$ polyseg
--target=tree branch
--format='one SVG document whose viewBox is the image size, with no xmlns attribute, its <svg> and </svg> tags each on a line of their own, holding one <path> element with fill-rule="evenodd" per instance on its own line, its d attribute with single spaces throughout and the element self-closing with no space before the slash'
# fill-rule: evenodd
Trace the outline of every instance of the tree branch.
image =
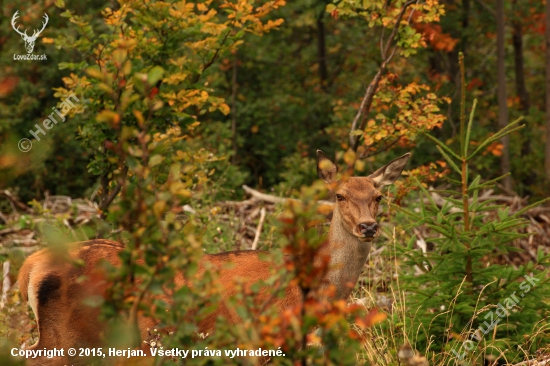
<svg viewBox="0 0 550 366">
<path fill-rule="evenodd" d="M 128 168 L 125 164 L 122 169 L 121 173 L 118 179 L 117 185 L 115 187 L 110 193 L 101 200 L 100 207 L 101 211 L 105 211 L 112 202 L 116 197 L 120 191 L 125 181 L 128 172 Z"/>
<path fill-rule="evenodd" d="M 366 116 L 370 110 L 373 98 L 379 84 L 381 78 L 385 71 L 388 64 L 394 56 L 397 46 L 392 47 L 394 39 L 400 26 L 401 21 L 408 7 L 417 1 L 415 0 L 411 0 L 404 4 L 396 19 L 396 21 L 391 33 L 384 47 L 382 47 L 383 43 L 381 39 L 382 59 L 382 62 L 376 74 L 368 87 L 359 109 L 352 123 L 350 132 L 356 130 L 360 118 L 363 117 L 360 124 L 359 129 L 363 131 L 366 121 Z M 353 150 L 357 151 L 359 140 L 359 136 L 350 135 L 350 144 Z"/>
<path fill-rule="evenodd" d="M 382 148 L 371 153 L 369 153 L 367 154 L 366 152 L 362 155 L 358 157 L 358 159 L 362 159 L 370 157 L 378 154 L 385 151 L 397 143 L 400 139 L 400 137 L 399 137 L 395 139 L 391 142 L 392 143 L 387 144 Z"/>
</svg>

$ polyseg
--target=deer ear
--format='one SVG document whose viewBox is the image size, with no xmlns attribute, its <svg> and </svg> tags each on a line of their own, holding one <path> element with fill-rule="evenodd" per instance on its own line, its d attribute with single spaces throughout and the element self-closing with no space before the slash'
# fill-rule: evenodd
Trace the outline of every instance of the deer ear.
<svg viewBox="0 0 550 366">
<path fill-rule="evenodd" d="M 328 158 L 321 150 L 317 150 L 317 172 L 320 178 L 327 183 L 331 183 L 336 180 L 336 175 L 338 171 L 337 165 Z"/>
<path fill-rule="evenodd" d="M 410 157 L 410 152 L 392 161 L 376 171 L 367 177 L 372 179 L 377 189 L 389 185 L 393 183 L 398 179 L 402 172 L 407 162 Z"/>
</svg>

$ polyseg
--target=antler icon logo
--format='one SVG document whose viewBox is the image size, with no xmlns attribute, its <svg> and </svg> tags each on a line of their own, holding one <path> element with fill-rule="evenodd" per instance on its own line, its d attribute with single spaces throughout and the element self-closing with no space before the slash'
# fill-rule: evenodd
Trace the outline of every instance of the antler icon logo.
<svg viewBox="0 0 550 366">
<path fill-rule="evenodd" d="M 16 20 L 19 16 L 17 10 L 12 18 L 11 23 L 12 27 L 17 33 L 21 35 L 25 43 L 25 47 L 28 54 L 32 53 L 34 48 L 35 44 L 37 38 L 45 28 L 47 24 L 49 19 L 47 14 L 45 12 L 44 16 L 45 22 L 44 20 L 42 28 L 38 31 L 34 29 L 32 36 L 27 36 L 27 29 L 23 32 L 19 31 L 19 25 L 16 29 Z"/>
</svg>

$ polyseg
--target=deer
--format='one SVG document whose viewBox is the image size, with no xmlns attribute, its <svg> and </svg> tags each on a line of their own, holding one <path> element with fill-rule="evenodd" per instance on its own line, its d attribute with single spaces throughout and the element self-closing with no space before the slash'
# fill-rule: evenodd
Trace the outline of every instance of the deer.
<svg viewBox="0 0 550 366">
<path fill-rule="evenodd" d="M 101 345 L 106 325 L 99 320 L 100 310 L 85 305 L 83 300 L 90 296 L 104 296 L 108 284 L 99 264 L 102 260 L 120 266 L 119 252 L 125 248 L 121 243 L 104 239 L 96 239 L 71 244 L 63 259 L 50 248 L 46 248 L 32 254 L 23 263 L 18 276 L 20 291 L 23 299 L 28 302 L 35 316 L 38 329 L 38 340 L 29 350 L 76 347 L 97 347 Z M 381 189 L 395 182 L 401 174 L 410 156 L 408 153 L 390 162 L 366 177 L 349 177 L 337 180 L 338 166 L 321 151 L 317 150 L 317 171 L 320 178 L 328 185 L 330 194 L 335 198 L 333 213 L 326 243 L 322 250 L 330 256 L 323 286 L 333 286 L 332 300 L 348 299 L 361 273 L 370 251 L 371 244 L 380 234 L 380 227 L 376 220 L 380 201 L 383 197 Z M 271 277 L 275 264 L 270 264 L 260 257 L 261 250 L 243 250 L 212 254 L 203 254 L 197 276 L 203 274 L 206 266 L 218 270 L 218 281 L 224 286 L 223 298 L 228 298 L 236 293 L 234 281 L 237 277 L 248 286 Z M 284 291 L 284 298 L 270 296 L 272 288 L 264 288 L 257 294 L 259 302 L 267 301 L 280 314 L 289 309 L 303 305 L 303 295 L 297 285 L 289 285 Z M 204 319 L 198 319 L 197 325 L 201 333 L 213 332 L 217 316 L 225 317 L 230 323 L 239 324 L 239 318 L 228 306 L 220 305 L 216 311 Z M 137 322 L 142 339 L 147 338 L 147 330 L 155 327 L 157 323 L 152 319 L 138 314 Z M 41 365 L 62 365 L 68 362 L 75 364 L 77 359 L 54 359 L 38 358 L 33 361 Z M 177 289 L 187 283 L 182 273 L 178 273 L 173 281 Z M 74 266 L 75 259 L 85 264 L 80 266 Z M 164 300 L 170 302 L 170 298 L 166 295 Z"/>
<path fill-rule="evenodd" d="M 43 17 L 44 19 L 42 27 L 40 30 L 34 30 L 32 36 L 27 36 L 27 29 L 23 32 L 19 31 L 19 25 L 16 29 L 16 21 L 19 16 L 17 10 L 12 18 L 11 22 L 12 28 L 19 34 L 20 34 L 25 43 L 25 47 L 28 54 L 32 53 L 35 45 L 36 40 L 45 28 L 48 22 L 49 18 L 45 12 Z"/>
</svg>

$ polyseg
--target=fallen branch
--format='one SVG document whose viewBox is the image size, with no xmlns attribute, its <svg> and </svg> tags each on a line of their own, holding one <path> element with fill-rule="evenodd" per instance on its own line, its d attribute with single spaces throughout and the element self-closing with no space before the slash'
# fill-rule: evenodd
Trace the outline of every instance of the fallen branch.
<svg viewBox="0 0 550 366">
<path fill-rule="evenodd" d="M 238 208 L 240 208 L 246 206 L 253 206 L 257 201 L 257 200 L 253 198 L 242 201 L 224 201 L 223 200 L 222 205 L 227 206 L 232 206 Z"/>
<path fill-rule="evenodd" d="M 300 202 L 299 200 L 291 198 L 284 198 L 272 195 L 262 193 L 245 185 L 241 186 L 245 192 L 257 200 L 274 204 L 283 203 L 290 200 L 291 201 Z M 333 206 L 334 204 L 333 202 L 324 200 L 320 200 L 317 204 L 324 205 L 328 205 Z"/>
<path fill-rule="evenodd" d="M 71 197 L 65 196 L 59 196 L 47 196 L 43 202 L 43 208 L 49 210 L 52 214 L 58 213 L 62 213 L 66 212 L 70 210 L 72 205 L 72 201 Z"/>
<path fill-rule="evenodd" d="M 7 300 L 8 291 L 9 291 L 11 287 L 11 283 L 9 275 L 10 269 L 10 262 L 6 260 L 3 264 L 3 268 L 2 275 L 3 276 L 2 293 L 0 301 L 0 309 L 3 309 Z"/>
<path fill-rule="evenodd" d="M 243 185 L 242 187 L 245 192 L 254 198 L 258 200 L 274 204 L 282 203 L 286 202 L 289 198 L 283 198 L 272 195 L 262 193 L 247 186 L 248 185 Z"/>
<path fill-rule="evenodd" d="M 11 228 L 7 228 L 7 229 L 0 230 L 0 236 L 7 235 L 21 231 L 20 229 Z"/>
<path fill-rule="evenodd" d="M 256 230 L 255 237 L 252 246 L 251 250 L 256 250 L 260 237 L 262 229 L 266 215 L 266 210 L 263 206 L 260 211 L 260 218 L 258 226 Z"/>
<path fill-rule="evenodd" d="M 524 250 L 530 257 L 533 261 L 534 263 L 538 263 L 538 259 L 536 254 L 529 246 L 529 244 L 523 241 L 519 241 L 520 245 Z M 529 237 L 532 238 L 532 235 Z"/>
<path fill-rule="evenodd" d="M 2 214 L 2 212 L 0 212 L 0 219 L 3 224 L 7 224 L 8 222 L 8 221 L 7 217 Z"/>
<path fill-rule="evenodd" d="M 3 190 L 5 191 L 0 191 L 0 197 L 4 197 L 8 199 L 12 205 L 12 208 L 16 207 L 17 208 L 23 211 L 28 213 L 32 212 L 32 209 L 25 204 L 17 200 L 8 190 Z"/>
</svg>

